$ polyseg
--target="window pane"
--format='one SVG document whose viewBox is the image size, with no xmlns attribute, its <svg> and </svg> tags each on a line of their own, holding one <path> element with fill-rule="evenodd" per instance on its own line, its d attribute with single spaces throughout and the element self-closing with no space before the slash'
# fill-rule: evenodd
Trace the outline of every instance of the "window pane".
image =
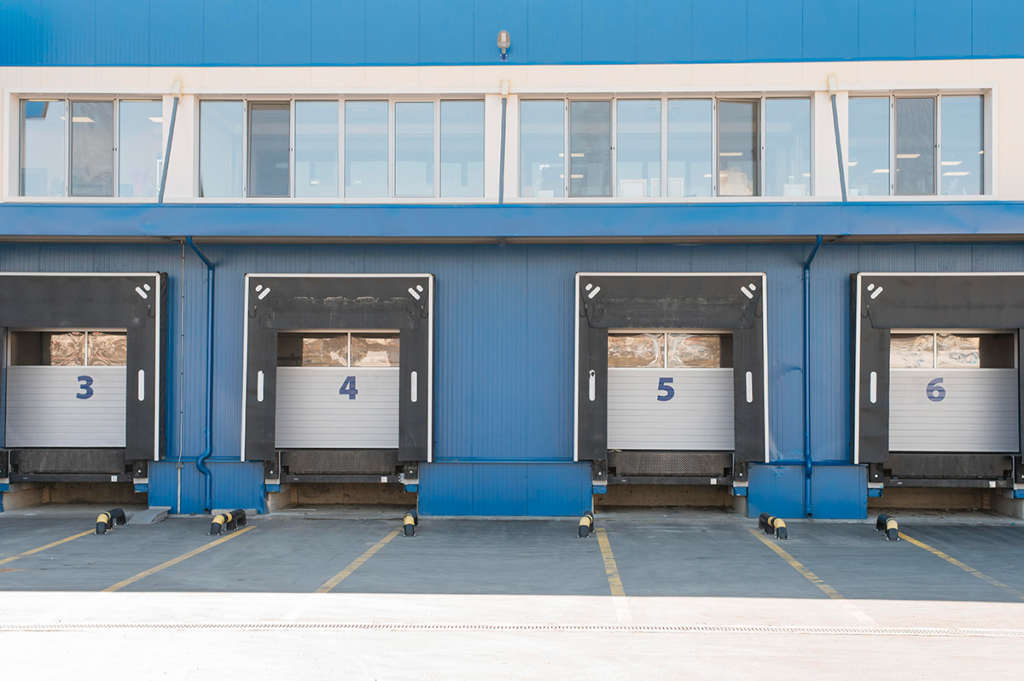
<svg viewBox="0 0 1024 681">
<path fill-rule="evenodd" d="M 351 341 L 352 366 L 363 367 L 398 367 L 400 358 L 400 342 L 398 334 L 352 334 Z"/>
<path fill-rule="evenodd" d="M 608 334 L 608 366 L 614 368 L 659 368 L 664 367 L 665 333 L 637 333 L 635 334 Z"/>
<path fill-rule="evenodd" d="M 934 333 L 916 335 L 902 334 L 892 334 L 890 338 L 890 368 L 934 368 Z"/>
<path fill-rule="evenodd" d="M 711 100 L 669 100 L 668 105 L 668 173 L 667 188 L 669 197 L 711 197 L 713 182 L 712 120 L 713 110 Z"/>
<path fill-rule="evenodd" d="M 936 351 L 938 368 L 981 368 L 980 352 L 981 338 L 976 335 L 972 336 L 938 333 Z"/>
<path fill-rule="evenodd" d="M 200 197 L 230 198 L 242 196 L 242 145 L 243 109 L 241 101 L 201 101 L 200 108 Z"/>
<path fill-rule="evenodd" d="M 527 198 L 551 198 L 563 196 L 564 178 L 563 162 L 564 158 L 564 102 L 560 101 L 522 101 L 520 107 L 520 146 L 521 196 Z"/>
<path fill-rule="evenodd" d="M 849 103 L 849 156 L 847 167 L 849 192 L 851 196 L 888 196 L 890 191 L 890 102 L 887 98 L 850 98 Z"/>
<path fill-rule="evenodd" d="M 441 135 L 440 139 L 441 169 L 441 197 L 482 197 L 484 193 L 484 101 L 446 101 L 441 103 Z"/>
<path fill-rule="evenodd" d="M 671 368 L 719 368 L 723 366 L 722 336 L 718 335 L 678 333 L 668 333 L 667 366 Z"/>
<path fill-rule="evenodd" d="M 397 102 L 395 106 L 395 170 L 396 196 L 405 197 L 432 197 L 434 193 L 433 167 L 434 163 L 434 119 L 433 102 Z"/>
<path fill-rule="evenodd" d="M 318 102 L 295 102 L 295 197 L 338 197 L 339 104 L 335 101 Z"/>
<path fill-rule="evenodd" d="M 758 166 L 759 158 L 759 135 L 758 131 L 759 103 L 755 101 L 719 101 L 719 196 L 754 196 L 759 194 Z"/>
<path fill-rule="evenodd" d="M 346 102 L 345 109 L 345 196 L 359 198 L 383 198 L 388 196 L 388 101 L 375 102 Z"/>
<path fill-rule="evenodd" d="M 978 195 L 983 193 L 984 179 L 984 115 L 983 98 L 979 96 L 944 96 L 941 100 L 942 138 L 941 159 L 942 181 L 942 195 Z"/>
<path fill-rule="evenodd" d="M 289 145 L 290 105 L 286 102 L 279 103 L 250 103 L 249 140 L 249 180 L 248 191 L 250 197 L 289 197 Z"/>
<path fill-rule="evenodd" d="M 162 101 L 121 101 L 119 105 L 118 121 L 119 133 L 118 153 L 119 197 L 152 197 L 157 196 L 162 168 L 163 149 L 162 138 Z"/>
<path fill-rule="evenodd" d="M 22 101 L 21 153 L 21 177 L 20 196 L 59 197 L 65 194 L 65 103 L 61 101 Z"/>
<path fill-rule="evenodd" d="M 127 366 L 127 333 L 93 332 L 88 333 L 88 366 Z"/>
<path fill-rule="evenodd" d="M 571 102 L 570 107 L 570 196 L 610 196 L 610 120 L 611 102 Z"/>
<path fill-rule="evenodd" d="M 796 197 L 810 195 L 811 178 L 810 121 L 810 99 L 767 99 L 766 106 L 766 191 L 768 196 Z"/>
<path fill-rule="evenodd" d="M 113 102 L 72 102 L 71 196 L 113 196 L 114 139 L 113 134 Z"/>
<path fill-rule="evenodd" d="M 896 100 L 896 172 L 896 195 L 926 195 L 935 193 L 934 162 L 935 129 L 934 112 L 935 100 L 931 98 L 912 99 L 902 98 Z"/>
<path fill-rule="evenodd" d="M 43 364 L 54 366 L 85 366 L 85 350 L 86 336 L 85 332 L 77 331 L 64 333 L 52 333 L 46 332 L 42 334 L 44 342 L 43 349 L 47 356 L 43 356 Z"/>
<path fill-rule="evenodd" d="M 618 196 L 628 198 L 661 197 L 661 100 L 621 100 L 617 103 L 616 134 Z"/>
</svg>

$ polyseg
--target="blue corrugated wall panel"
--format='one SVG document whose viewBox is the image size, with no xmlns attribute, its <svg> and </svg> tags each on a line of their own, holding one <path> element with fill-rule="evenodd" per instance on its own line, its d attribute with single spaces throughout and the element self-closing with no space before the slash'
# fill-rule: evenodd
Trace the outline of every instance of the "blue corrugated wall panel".
<svg viewBox="0 0 1024 681">
<path fill-rule="evenodd" d="M 243 275 L 248 272 L 432 272 L 437 278 L 436 318 L 435 461 L 421 475 L 421 502 L 428 513 L 449 515 L 523 513 L 548 515 L 589 502 L 589 467 L 572 463 L 573 277 L 577 271 L 765 271 L 768 275 L 769 379 L 771 457 L 778 461 L 803 460 L 803 306 L 801 272 L 809 245 L 269 245 L 210 244 L 202 246 L 217 266 L 213 446 L 215 505 L 254 507 L 263 494 L 258 464 L 239 465 L 240 446 Z M 151 498 L 175 506 L 177 488 L 173 460 L 182 459 L 182 510 L 202 510 L 202 481 L 193 464 L 205 445 L 206 269 L 194 255 L 175 243 L 142 245 L 5 243 L 0 250 L 0 269 L 7 271 L 163 271 L 168 273 L 167 459 L 151 472 Z M 827 244 L 820 249 L 811 271 L 811 453 L 816 462 L 850 461 L 849 274 L 861 271 L 1024 271 L 1024 245 L 1018 244 Z M 786 516 L 803 503 L 803 469 L 799 466 L 759 466 L 751 476 L 752 507 Z M 848 515 L 862 497 L 854 473 L 815 468 L 814 516 Z M 221 218 L 245 208 L 205 208 Z M 75 225 L 87 223 L 92 208 L 80 208 Z M 394 213 L 414 220 L 418 210 L 399 208 Z M 39 208 L 33 225 L 46 223 Z"/>
<path fill-rule="evenodd" d="M 915 18 L 915 55 L 920 58 L 947 58 L 968 57 L 972 56 L 972 8 L 973 0 L 928 0 L 916 3 Z"/>
<path fill-rule="evenodd" d="M 419 62 L 425 64 L 451 65 L 472 63 L 474 59 L 473 0 L 420 0 L 419 45 Z M 497 30 L 492 37 L 496 46 Z"/>
<path fill-rule="evenodd" d="M 762 511 L 781 518 L 802 518 L 804 511 L 805 478 L 803 467 L 795 465 L 770 465 L 760 464 L 750 466 L 749 473 L 748 504 L 748 517 L 758 517 Z"/>
<path fill-rule="evenodd" d="M 286 3 L 282 3 L 278 0 L 258 0 L 258 14 L 257 63 L 261 65 L 309 65 L 312 61 L 312 9 L 311 0 L 290 0 Z M 336 27 L 331 26 L 332 34 L 337 41 Z"/>
<path fill-rule="evenodd" d="M 149 37 L 150 5 L 136 0 L 112 0 L 96 4 L 96 50 L 95 61 L 96 65 L 140 64 L 149 63 L 150 48 Z"/>
<path fill-rule="evenodd" d="M 228 65 L 249 66 L 256 65 L 259 40 L 257 27 L 259 19 L 257 0 L 218 0 L 204 2 L 204 39 L 203 63 L 213 65 Z"/>
<path fill-rule="evenodd" d="M 865 519 L 867 514 L 867 466 L 818 466 L 813 469 L 812 480 L 812 501 L 813 517 L 828 519 Z"/>
<path fill-rule="evenodd" d="M 776 0 L 772 2 L 747 2 L 747 59 L 772 61 L 785 60 L 800 60 L 802 56 L 802 35 L 803 13 L 802 0 Z"/>
<path fill-rule="evenodd" d="M 692 39 L 691 35 L 692 13 L 692 0 L 637 0 L 637 63 L 689 62 L 692 58 Z"/>
<path fill-rule="evenodd" d="M 196 467 L 194 461 L 182 461 L 180 508 L 178 504 L 178 469 L 174 461 L 164 461 L 150 465 L 148 498 L 150 506 L 170 506 L 173 514 L 202 514 L 204 509 L 205 479 Z M 259 514 L 265 512 L 262 465 L 256 463 L 220 462 L 210 464 L 213 490 L 213 508 L 222 509 L 256 509 Z"/>
<path fill-rule="evenodd" d="M 471 464 L 437 463 L 420 466 L 419 513 L 424 516 L 453 515 L 498 516 L 514 515 L 529 516 L 577 516 L 591 508 L 591 484 L 589 464 L 559 463 L 505 463 Z"/>
<path fill-rule="evenodd" d="M 898 58 L 1024 57 L 1024 5 L 1018 0 L 729 0 L 694 3 L 688 0 L 403 0 L 377 4 L 360 0 L 143 0 L 125 5 L 124 0 L 7 0 L 0 11 L 0 65 L 77 65 L 112 64 L 130 66 L 207 65 L 398 65 L 498 63 L 497 30 L 506 29 L 513 35 L 509 63 L 667 63 L 802 60 L 874 60 Z"/>
<path fill-rule="evenodd" d="M 859 46 L 857 54 L 871 54 L 893 59 L 911 58 L 915 57 L 915 0 L 860 0 L 859 13 Z"/>
</svg>

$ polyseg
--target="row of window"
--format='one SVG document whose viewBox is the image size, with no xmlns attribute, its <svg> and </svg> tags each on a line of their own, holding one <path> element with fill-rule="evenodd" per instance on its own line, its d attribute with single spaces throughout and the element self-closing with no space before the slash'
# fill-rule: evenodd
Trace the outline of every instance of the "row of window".
<svg viewBox="0 0 1024 681">
<path fill-rule="evenodd" d="M 640 333 L 614 331 L 608 334 L 608 367 L 614 368 L 733 368 L 732 334 L 716 334 L 663 331 Z"/>
<path fill-rule="evenodd" d="M 307 367 L 398 367 L 400 359 L 400 339 L 398 333 L 315 333 L 278 333 L 278 366 Z"/>
<path fill-rule="evenodd" d="M 524 198 L 617 197 L 629 199 L 755 196 L 796 197 L 812 195 L 812 100 L 794 97 L 662 99 L 521 100 L 519 114 L 520 195 Z M 484 102 L 480 100 L 399 101 L 296 101 L 202 100 L 199 105 L 199 196 L 210 198 L 480 198 L 484 196 Z M 157 195 L 163 160 L 161 101 L 23 100 L 21 108 L 20 195 L 36 197 L 152 197 Z M 984 193 L 984 103 L 981 95 L 926 97 L 858 97 L 849 99 L 848 185 L 852 196 L 921 195 L 978 195 Z"/>
<path fill-rule="evenodd" d="M 995 333 L 961 334 L 933 332 L 912 334 L 892 333 L 890 343 L 890 368 L 904 369 L 909 368 L 957 368 L 962 369 L 985 368 L 1016 368 L 1016 336 L 1012 333 Z"/>
<path fill-rule="evenodd" d="M 126 332 L 90 331 L 49 332 L 41 331 L 14 331 L 11 335 L 9 364 L 17 366 L 127 366 L 127 336 Z"/>
</svg>

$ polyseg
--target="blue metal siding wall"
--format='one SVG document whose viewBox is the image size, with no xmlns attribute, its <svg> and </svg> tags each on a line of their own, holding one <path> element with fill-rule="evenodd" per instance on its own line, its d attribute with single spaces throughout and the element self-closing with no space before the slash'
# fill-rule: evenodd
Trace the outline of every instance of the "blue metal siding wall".
<svg viewBox="0 0 1024 681">
<path fill-rule="evenodd" d="M 704 2 L 685 0 L 396 0 L 389 2 L 307 0 L 7 0 L 0 10 L 0 65 L 113 65 L 136 66 L 195 65 L 224 66 L 259 65 L 454 65 L 498 63 L 497 30 L 509 29 L 513 40 L 508 62 L 512 64 L 655 63 L 1018 57 L 1024 55 L 1024 5 L 1017 0 L 739 0 Z"/>
<path fill-rule="evenodd" d="M 589 492 L 589 466 L 572 463 L 573 278 L 576 271 L 766 271 L 768 280 L 770 436 L 773 462 L 802 459 L 802 265 L 807 245 L 242 245 L 208 244 L 203 248 L 217 265 L 214 430 L 213 434 L 215 505 L 261 508 L 261 472 L 258 465 L 237 463 L 240 449 L 243 277 L 246 272 L 431 272 L 437 276 L 435 419 L 437 464 L 423 467 L 420 495 L 426 513 L 523 513 L 553 515 L 585 507 Z M 7 271 L 165 271 L 169 273 L 168 461 L 152 468 L 151 498 L 176 507 L 176 459 L 183 460 L 182 512 L 200 511 L 201 485 L 193 462 L 203 448 L 205 338 L 205 267 L 189 252 L 183 263 L 180 245 L 127 245 L 1 244 L 0 269 Z M 812 450 L 817 463 L 849 463 L 849 274 L 859 271 L 1024 271 L 1024 245 L 894 244 L 890 245 L 823 245 L 812 268 Z M 804 503 L 801 466 L 759 466 L 751 476 L 751 507 L 785 515 Z M 862 469 L 848 466 L 815 470 L 815 517 L 860 513 Z M 233 209 L 211 209 L 222 215 Z"/>
</svg>

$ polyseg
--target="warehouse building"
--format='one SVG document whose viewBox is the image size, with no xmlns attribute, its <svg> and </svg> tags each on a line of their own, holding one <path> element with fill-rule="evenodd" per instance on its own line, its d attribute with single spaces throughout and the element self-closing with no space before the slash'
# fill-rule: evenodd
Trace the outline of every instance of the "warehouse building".
<svg viewBox="0 0 1024 681">
<path fill-rule="evenodd" d="M 1010 0 L 729 0 L 707 4 L 688 0 L 395 0 L 391 3 L 260 0 L 14 0 L 4 4 L 0 26 L 0 330 L 0 509 L 79 500 L 148 504 L 184 514 L 239 507 L 265 512 L 295 504 L 405 504 L 425 515 L 568 515 L 620 506 L 716 506 L 789 517 L 864 518 L 870 507 L 982 508 L 1023 517 L 1024 175 L 1015 163 L 1024 151 L 1024 7 Z"/>
</svg>

